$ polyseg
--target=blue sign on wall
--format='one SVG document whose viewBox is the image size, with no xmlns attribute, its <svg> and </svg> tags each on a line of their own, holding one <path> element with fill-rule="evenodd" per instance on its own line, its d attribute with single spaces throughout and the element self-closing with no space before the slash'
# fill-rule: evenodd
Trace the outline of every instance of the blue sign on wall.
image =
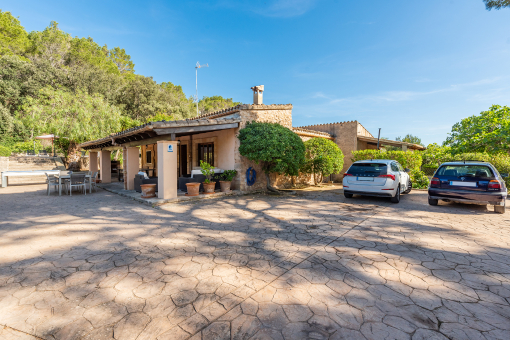
<svg viewBox="0 0 510 340">
<path fill-rule="evenodd" d="M 174 145 L 170 144 L 169 143 L 167 152 L 173 152 L 173 146 Z"/>
</svg>

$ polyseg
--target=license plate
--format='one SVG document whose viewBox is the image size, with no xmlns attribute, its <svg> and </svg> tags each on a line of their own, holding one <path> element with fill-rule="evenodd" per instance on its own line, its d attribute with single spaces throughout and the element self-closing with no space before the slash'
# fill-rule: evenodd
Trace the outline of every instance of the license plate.
<svg viewBox="0 0 510 340">
<path fill-rule="evenodd" d="M 477 187 L 477 182 L 468 182 L 454 181 L 450 181 L 450 186 L 460 186 L 473 187 Z"/>
<path fill-rule="evenodd" d="M 357 181 L 374 181 L 374 178 L 370 177 L 357 177 Z"/>
</svg>

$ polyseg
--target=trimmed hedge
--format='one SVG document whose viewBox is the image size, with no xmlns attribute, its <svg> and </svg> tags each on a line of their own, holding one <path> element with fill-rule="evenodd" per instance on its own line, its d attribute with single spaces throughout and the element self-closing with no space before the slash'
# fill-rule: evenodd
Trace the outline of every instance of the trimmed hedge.
<svg viewBox="0 0 510 340">
<path fill-rule="evenodd" d="M 428 185 L 428 179 L 425 173 L 420 170 L 422 163 L 422 157 L 419 152 L 401 151 L 392 151 L 370 150 L 361 150 L 352 152 L 353 157 L 350 159 L 353 161 L 376 159 L 389 159 L 398 161 L 403 167 L 412 170 L 409 174 L 414 188 L 426 188 Z"/>
<path fill-rule="evenodd" d="M 11 151 L 8 147 L 0 145 L 0 157 L 9 157 L 11 155 Z"/>
<path fill-rule="evenodd" d="M 370 150 L 361 150 L 357 151 L 352 152 L 353 157 L 351 158 L 352 162 L 361 160 L 378 159 L 389 159 L 398 161 L 404 168 L 415 169 L 420 169 L 422 163 L 422 159 L 421 154 L 417 152 L 403 151 L 392 151 Z"/>
</svg>

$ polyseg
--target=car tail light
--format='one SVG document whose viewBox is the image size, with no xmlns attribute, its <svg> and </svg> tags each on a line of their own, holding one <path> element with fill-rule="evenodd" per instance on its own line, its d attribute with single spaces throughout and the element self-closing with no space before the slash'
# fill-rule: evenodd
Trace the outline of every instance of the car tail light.
<svg viewBox="0 0 510 340">
<path fill-rule="evenodd" d="M 488 185 L 488 189 L 491 190 L 500 190 L 501 188 L 501 184 L 499 180 L 491 180 Z"/>
<path fill-rule="evenodd" d="M 344 179 L 346 176 L 355 176 L 353 175 L 348 173 L 344 173 L 343 176 Z"/>
<path fill-rule="evenodd" d="M 395 175 L 389 174 L 385 174 L 387 175 L 380 175 L 377 177 L 384 178 L 389 178 L 393 180 L 394 182 L 395 180 Z"/>
<path fill-rule="evenodd" d="M 433 187 L 440 187 L 440 179 L 436 177 L 433 177 L 430 182 L 430 186 Z"/>
</svg>

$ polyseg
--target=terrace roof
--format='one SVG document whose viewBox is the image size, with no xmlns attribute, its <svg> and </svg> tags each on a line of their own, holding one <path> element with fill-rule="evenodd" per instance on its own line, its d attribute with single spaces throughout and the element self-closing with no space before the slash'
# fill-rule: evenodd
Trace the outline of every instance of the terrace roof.
<svg viewBox="0 0 510 340">
<path fill-rule="evenodd" d="M 173 139 L 178 136 L 189 135 L 227 129 L 238 127 L 242 119 L 237 115 L 231 117 L 211 119 L 190 119 L 175 121 L 162 121 L 152 122 L 135 127 L 118 133 L 112 134 L 106 137 L 78 144 L 81 148 L 87 150 L 107 148 L 118 148 L 122 146 L 135 146 L 154 143 L 158 140 L 169 139 Z"/>
</svg>

